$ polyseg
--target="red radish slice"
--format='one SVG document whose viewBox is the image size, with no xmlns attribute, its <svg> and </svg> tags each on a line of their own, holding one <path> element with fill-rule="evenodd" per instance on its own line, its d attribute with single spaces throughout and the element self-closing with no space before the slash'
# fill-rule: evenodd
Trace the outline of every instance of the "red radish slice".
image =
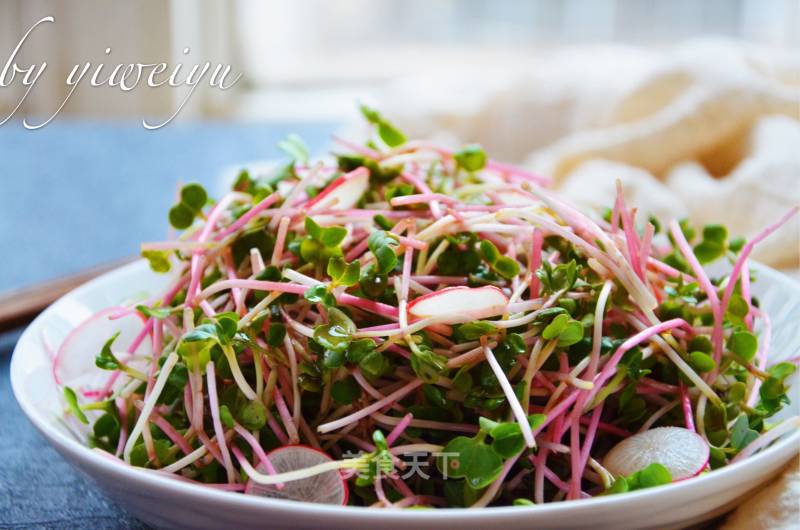
<svg viewBox="0 0 800 530">
<path fill-rule="evenodd" d="M 453 316 L 445 322 L 453 324 L 500 315 L 507 309 L 508 299 L 501 289 L 494 286 L 486 286 L 475 288 L 463 286 L 456 286 L 442 289 L 419 297 L 410 302 L 408 306 L 409 314 L 417 318 Z"/>
<path fill-rule="evenodd" d="M 616 476 L 628 476 L 654 463 L 660 463 L 670 471 L 674 481 L 692 477 L 700 473 L 708 464 L 710 448 L 701 436 L 687 429 L 678 427 L 659 427 L 636 434 L 624 440 L 611 449 L 603 460 L 603 466 Z"/>
<path fill-rule="evenodd" d="M 71 386 L 85 385 L 97 379 L 98 374 L 107 379 L 110 372 L 95 368 L 94 357 L 100 353 L 103 346 L 115 333 L 121 332 L 113 346 L 113 351 L 120 352 L 127 350 L 144 326 L 138 313 L 111 320 L 108 316 L 126 311 L 124 307 L 111 307 L 94 314 L 72 330 L 63 341 L 57 352 L 53 362 L 53 371 L 56 381 L 60 384 Z M 151 344 L 149 338 L 145 338 L 137 352 L 146 355 L 151 352 Z"/>
<path fill-rule="evenodd" d="M 349 497 L 349 490 L 343 478 L 338 470 L 333 470 L 303 479 L 285 482 L 280 490 L 274 485 L 265 485 L 249 480 L 245 490 L 246 494 L 291 500 L 336 505 L 346 505 Z M 275 449 L 267 455 L 270 462 L 279 474 L 333 461 L 328 455 L 320 451 L 304 445 L 290 445 Z M 262 473 L 267 473 L 262 463 L 256 469 Z"/>
<path fill-rule="evenodd" d="M 355 170 L 342 176 L 330 184 L 315 197 L 307 202 L 306 207 L 311 210 L 323 208 L 336 209 L 348 209 L 354 207 L 369 187 L 369 171 L 363 167 Z"/>
</svg>

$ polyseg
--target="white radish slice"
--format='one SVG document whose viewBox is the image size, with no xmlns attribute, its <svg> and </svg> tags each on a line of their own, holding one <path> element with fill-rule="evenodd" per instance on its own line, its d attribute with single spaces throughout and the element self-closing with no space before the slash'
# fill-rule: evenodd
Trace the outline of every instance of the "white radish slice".
<svg viewBox="0 0 800 530">
<path fill-rule="evenodd" d="M 679 427 L 658 427 L 634 435 L 620 442 L 610 450 L 603 460 L 603 466 L 616 476 L 628 476 L 654 463 L 658 463 L 666 467 L 670 472 L 674 481 L 692 477 L 700 473 L 707 465 L 710 453 L 710 448 L 701 436 L 687 429 Z"/>
<path fill-rule="evenodd" d="M 112 307 L 100 311 L 82 322 L 69 333 L 60 346 L 53 361 L 53 373 L 57 383 L 75 387 L 85 386 L 108 377 L 111 373 L 95 367 L 95 356 L 101 352 L 103 346 L 115 333 L 121 332 L 112 347 L 114 352 L 125 352 L 143 328 L 142 319 L 135 313 L 113 320 L 109 318 L 113 314 L 128 311 L 125 307 Z M 147 355 L 151 353 L 151 342 L 146 337 L 136 353 Z"/>
<path fill-rule="evenodd" d="M 346 505 L 349 497 L 349 490 L 343 478 L 338 470 L 331 470 L 307 478 L 285 482 L 280 490 L 276 485 L 263 485 L 249 479 L 244 493 L 259 496 L 324 504 Z M 320 464 L 333 461 L 329 456 L 322 452 L 304 445 L 291 445 L 278 448 L 270 452 L 267 456 L 270 462 L 278 473 L 283 473 L 306 468 Z M 257 471 L 267 473 L 262 463 L 258 465 Z"/>
<path fill-rule="evenodd" d="M 334 209 L 348 209 L 354 207 L 369 187 L 369 171 L 363 167 L 352 171 L 342 176 L 330 184 L 315 197 L 308 202 L 306 206 L 309 210 L 325 208 Z"/>
<path fill-rule="evenodd" d="M 499 315 L 507 311 L 508 299 L 501 289 L 494 286 L 486 286 L 475 288 L 463 286 L 456 286 L 442 289 L 419 297 L 408 304 L 408 311 L 410 315 L 417 318 L 438 317 L 453 317 L 442 323 L 455 324 Z"/>
</svg>

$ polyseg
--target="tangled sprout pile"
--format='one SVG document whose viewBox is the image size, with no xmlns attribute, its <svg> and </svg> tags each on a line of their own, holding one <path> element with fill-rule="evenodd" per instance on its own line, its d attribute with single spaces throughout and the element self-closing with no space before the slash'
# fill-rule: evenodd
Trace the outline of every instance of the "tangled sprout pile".
<svg viewBox="0 0 800 530">
<path fill-rule="evenodd" d="M 91 354 L 94 366 L 75 368 L 75 336 L 60 347 L 53 370 L 64 387 L 68 423 L 88 436 L 91 445 L 136 466 L 221 489 L 302 500 L 372 506 L 476 506 L 541 503 L 622 492 L 666 483 L 726 465 L 752 454 L 798 426 L 796 418 L 779 423 L 769 420 L 787 401 L 787 381 L 796 364 L 768 360 L 769 320 L 749 291 L 756 276 L 746 262 L 753 247 L 796 212 L 796 208 L 750 241 L 730 237 L 723 226 L 712 225 L 696 230 L 687 223 L 638 219 L 620 191 L 612 208 L 593 216 L 580 212 L 547 188 L 548 179 L 489 159 L 478 145 L 452 151 L 425 142 L 411 141 L 375 110 L 361 109 L 376 134 L 364 145 L 336 139 L 336 153 L 327 161 L 311 162 L 302 141 L 293 136 L 281 144 L 292 160 L 263 176 L 242 171 L 230 192 L 214 202 L 198 184 L 184 186 L 168 220 L 181 234 L 171 241 L 143 244 L 142 253 L 155 271 L 172 275 L 167 292 L 138 304 L 114 308 L 75 330 L 78 335 L 116 327 Z M 715 261 L 727 262 L 727 274 L 710 278 L 702 266 Z M 639 450 L 645 435 L 651 453 Z"/>
</svg>

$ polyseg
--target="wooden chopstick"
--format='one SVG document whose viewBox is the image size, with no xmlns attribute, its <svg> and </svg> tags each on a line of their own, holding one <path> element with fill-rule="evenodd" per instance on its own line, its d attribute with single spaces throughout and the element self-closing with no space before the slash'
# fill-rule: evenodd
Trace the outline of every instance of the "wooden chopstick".
<svg viewBox="0 0 800 530">
<path fill-rule="evenodd" d="M 130 257 L 118 261 L 98 266 L 69 276 L 47 281 L 19 289 L 0 293 L 0 332 L 14 329 L 28 323 L 39 313 L 56 300 L 68 292 L 82 284 L 104 273 L 133 261 L 138 258 Z"/>
</svg>

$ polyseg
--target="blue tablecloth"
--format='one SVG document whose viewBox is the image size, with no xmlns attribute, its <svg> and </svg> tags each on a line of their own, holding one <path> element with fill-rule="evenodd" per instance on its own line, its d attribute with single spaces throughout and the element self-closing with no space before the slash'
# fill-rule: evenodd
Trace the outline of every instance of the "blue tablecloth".
<svg viewBox="0 0 800 530">
<path fill-rule="evenodd" d="M 323 148 L 334 125 L 242 124 L 205 123 L 173 125 L 157 131 L 147 131 L 136 124 L 78 123 L 61 121 L 34 132 L 8 124 L 0 129 L 0 291 L 28 285 L 138 253 L 139 241 L 164 239 L 167 212 L 172 203 L 177 182 L 199 181 L 211 190 L 219 188 L 219 174 L 243 162 L 275 158 L 281 155 L 275 144 L 291 132 L 299 133 L 313 150 Z M 0 528 L 146 528 L 107 499 L 88 479 L 71 468 L 41 437 L 23 415 L 11 393 L 8 364 L 18 332 L 0 336 Z"/>
</svg>

